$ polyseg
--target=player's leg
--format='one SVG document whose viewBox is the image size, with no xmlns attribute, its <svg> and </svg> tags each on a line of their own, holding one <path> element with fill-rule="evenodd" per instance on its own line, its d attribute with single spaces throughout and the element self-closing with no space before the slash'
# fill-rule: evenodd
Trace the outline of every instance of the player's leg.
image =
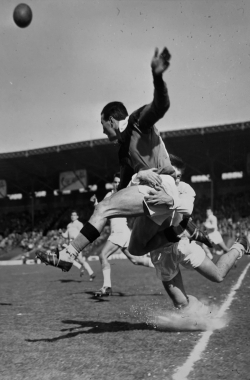
<svg viewBox="0 0 250 380">
<path fill-rule="evenodd" d="M 100 263 L 102 268 L 103 280 L 103 286 L 99 290 L 95 292 L 95 296 L 98 297 L 108 296 L 112 293 L 111 280 L 111 267 L 108 261 L 108 257 L 109 257 L 113 254 L 119 250 L 119 246 L 115 245 L 115 244 L 108 240 L 107 240 L 99 256 Z"/>
<path fill-rule="evenodd" d="M 91 281 L 93 281 L 95 277 L 95 275 L 91 267 L 87 261 L 85 255 L 84 257 L 81 251 L 78 256 L 78 259 L 82 266 L 82 268 L 86 270 L 89 275 L 90 282 Z"/>
<path fill-rule="evenodd" d="M 142 266 L 154 268 L 154 266 L 151 260 L 150 256 L 149 256 L 146 254 L 142 256 L 137 256 L 131 255 L 127 248 L 122 248 L 122 251 L 127 257 L 134 265 L 140 265 Z"/>
<path fill-rule="evenodd" d="M 80 273 L 80 277 L 82 277 L 84 274 L 84 267 L 82 263 L 82 257 L 81 252 L 78 257 L 77 261 L 75 260 L 74 259 L 73 265 L 79 269 Z"/>
<path fill-rule="evenodd" d="M 213 282 L 222 282 L 230 270 L 233 266 L 236 260 L 244 255 L 250 253 L 250 247 L 247 238 L 243 236 L 241 237 L 234 243 L 229 252 L 222 255 L 216 264 L 211 261 L 206 255 L 202 247 L 194 242 L 190 243 L 188 239 L 183 239 L 178 243 L 173 244 L 173 252 L 175 253 L 177 262 L 181 263 L 183 266 L 196 269 L 198 272 L 208 279 Z M 168 267 L 168 272 L 170 272 L 171 267 L 171 262 L 164 265 L 164 269 Z M 157 262 L 152 258 L 152 254 L 151 252 L 152 263 L 157 267 Z M 174 255 L 171 253 L 170 257 Z"/>
<path fill-rule="evenodd" d="M 107 286 L 111 287 L 111 278 L 110 274 L 111 272 L 110 268 L 111 268 L 108 258 L 113 254 L 119 250 L 119 246 L 115 245 L 115 244 L 108 240 L 107 240 L 99 256 L 99 258 L 102 269 L 104 279 L 103 286 Z"/>
<path fill-rule="evenodd" d="M 250 248 L 249 243 L 246 237 L 242 236 L 243 237 L 238 238 L 228 252 L 221 256 L 215 265 L 211 260 L 206 257 L 202 263 L 198 266 L 195 269 L 201 274 L 205 277 L 214 282 L 222 282 L 229 272 L 234 265 L 236 260 L 240 258 L 245 254 L 250 254 Z"/>
<path fill-rule="evenodd" d="M 153 220 L 146 216 L 141 216 L 136 218 L 133 224 L 133 228 L 131 234 L 128 250 L 131 255 L 136 256 L 142 256 L 146 254 L 152 250 L 157 248 L 167 243 L 167 239 L 162 240 L 161 235 L 165 238 L 164 233 L 158 236 L 158 232 L 161 227 L 153 221 Z"/>
<path fill-rule="evenodd" d="M 140 191 L 138 186 L 132 186 L 122 190 L 105 199 L 96 206 L 94 213 L 88 222 L 84 226 L 78 236 L 74 240 L 66 249 L 61 251 L 56 255 L 48 255 L 43 253 L 38 255 L 41 260 L 48 265 L 56 266 L 67 272 L 71 268 L 73 259 L 77 257 L 79 253 L 90 243 L 97 239 L 100 235 L 101 231 L 107 222 L 107 218 L 117 217 L 140 216 L 148 213 L 148 210 L 145 205 L 144 200 L 144 194 L 142 190 L 144 187 L 146 192 L 151 189 L 147 186 L 140 185 Z M 144 254 L 150 251 L 148 250 L 142 254 Z"/>
<path fill-rule="evenodd" d="M 175 307 L 182 310 L 183 312 L 188 313 L 195 308 L 197 309 L 202 307 L 204 305 L 195 297 L 187 295 L 184 287 L 182 278 L 179 266 L 183 259 L 183 255 L 181 251 L 178 247 L 184 244 L 177 243 L 170 243 L 165 247 L 163 249 L 163 254 L 157 250 L 150 253 L 152 261 L 155 267 L 157 276 L 162 282 L 165 289 L 172 301 Z"/>
<path fill-rule="evenodd" d="M 168 281 L 162 281 L 162 283 L 165 289 L 172 301 L 175 307 L 179 309 L 185 307 L 187 307 L 189 303 L 189 300 L 187 295 L 185 291 L 182 279 L 181 271 L 179 270 L 175 277 Z"/>
<path fill-rule="evenodd" d="M 95 207 L 95 210 L 89 221 L 90 224 L 94 227 L 100 232 L 101 232 L 109 217 L 110 218 L 136 216 L 143 215 L 145 211 L 144 200 L 144 194 L 140 193 L 137 186 L 132 186 L 114 193 L 111 197 L 106 198 Z"/>
<path fill-rule="evenodd" d="M 38 258 L 47 265 L 51 265 L 60 268 L 64 271 L 68 271 L 71 269 L 73 261 L 86 246 L 96 240 L 99 236 L 106 223 L 108 218 L 115 217 L 139 216 L 144 214 L 144 196 L 138 189 L 138 186 L 132 186 L 117 192 L 110 197 L 106 198 L 101 202 L 95 206 L 95 210 L 89 221 L 84 226 L 78 235 L 70 245 L 65 249 L 55 254 L 48 254 L 41 252 L 38 253 Z M 145 212 L 147 212 L 146 208 Z"/>
<path fill-rule="evenodd" d="M 168 217 L 160 226 L 156 223 L 150 218 L 144 215 L 143 216 L 137 217 L 134 222 L 129 247 L 129 251 L 132 255 L 136 256 L 145 255 L 146 253 L 159 248 L 170 242 L 174 243 L 180 241 L 180 238 L 177 233 L 177 229 L 169 226 L 171 222 Z M 193 222 L 190 220 L 189 226 L 192 225 L 192 232 L 190 229 L 185 223 L 186 228 L 185 230 L 186 232 L 190 231 L 192 236 L 197 229 Z M 180 225 L 179 231 L 182 235 L 185 228 Z M 189 233 L 189 239 L 192 239 Z M 200 234 L 199 237 L 200 240 Z"/>
<path fill-rule="evenodd" d="M 82 266 L 78 261 L 74 260 L 73 262 L 73 266 L 74 266 L 81 271 L 82 270 Z"/>
<path fill-rule="evenodd" d="M 156 269 L 157 277 L 160 278 L 166 291 L 171 299 L 175 307 L 181 311 L 186 316 L 192 316 L 195 314 L 203 315 L 207 313 L 207 309 L 203 303 L 199 301 L 196 297 L 186 294 L 180 270 L 179 265 L 183 260 L 184 256 L 182 251 L 186 244 L 186 243 L 182 238 L 180 242 L 170 243 L 165 247 L 163 249 L 164 255 L 158 250 L 151 252 L 151 259 Z M 193 262 L 194 265 L 199 264 L 201 258 L 197 256 Z M 187 244 L 195 244 L 188 241 Z M 161 317 L 158 322 L 162 322 Z M 156 322 L 157 324 L 157 317 Z"/>
<path fill-rule="evenodd" d="M 178 226 L 173 226 L 169 227 L 172 228 L 175 233 L 177 237 L 181 238 L 184 235 L 189 237 L 190 241 L 197 241 L 203 244 L 204 244 L 210 248 L 213 248 L 213 243 L 206 232 L 202 232 L 196 225 L 193 221 L 191 216 L 185 216 Z"/>
</svg>

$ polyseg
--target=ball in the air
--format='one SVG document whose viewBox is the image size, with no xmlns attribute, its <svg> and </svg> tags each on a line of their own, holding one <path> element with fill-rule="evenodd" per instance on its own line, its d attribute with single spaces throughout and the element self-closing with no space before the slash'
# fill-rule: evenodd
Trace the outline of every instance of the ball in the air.
<svg viewBox="0 0 250 380">
<path fill-rule="evenodd" d="M 13 14 L 13 18 L 17 26 L 21 28 L 25 28 L 25 27 L 29 26 L 32 20 L 32 11 L 30 7 L 26 4 L 21 3 L 15 7 Z"/>
</svg>

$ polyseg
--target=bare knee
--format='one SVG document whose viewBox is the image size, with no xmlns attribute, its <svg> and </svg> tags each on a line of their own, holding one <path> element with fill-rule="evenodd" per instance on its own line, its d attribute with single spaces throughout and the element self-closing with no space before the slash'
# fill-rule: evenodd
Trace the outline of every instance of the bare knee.
<svg viewBox="0 0 250 380">
<path fill-rule="evenodd" d="M 110 267 L 110 265 L 107 257 L 106 256 L 101 254 L 99 257 L 99 259 L 102 269 L 109 269 Z"/>
<path fill-rule="evenodd" d="M 213 282 L 219 283 L 223 282 L 224 278 L 224 277 L 219 274 L 217 274 L 214 278 Z"/>
<path fill-rule="evenodd" d="M 101 253 L 99 256 L 99 259 L 101 263 L 106 262 L 108 259 L 108 255 L 102 252 Z"/>
<path fill-rule="evenodd" d="M 208 279 L 212 282 L 219 283 L 223 282 L 224 278 L 218 269 L 219 268 L 212 268 L 212 270 L 208 267 L 201 265 L 201 266 L 194 268 L 194 269 L 206 278 Z"/>
</svg>

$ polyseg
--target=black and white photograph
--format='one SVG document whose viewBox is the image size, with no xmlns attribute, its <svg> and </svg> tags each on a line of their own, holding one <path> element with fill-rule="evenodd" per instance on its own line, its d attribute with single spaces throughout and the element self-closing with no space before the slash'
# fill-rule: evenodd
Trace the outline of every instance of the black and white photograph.
<svg viewBox="0 0 250 380">
<path fill-rule="evenodd" d="M 26 0 L 0 0 L 0 342 L 0 380 L 250 380 L 250 335 L 249 331 L 250 299 L 250 2 L 246 0 Z"/>
</svg>

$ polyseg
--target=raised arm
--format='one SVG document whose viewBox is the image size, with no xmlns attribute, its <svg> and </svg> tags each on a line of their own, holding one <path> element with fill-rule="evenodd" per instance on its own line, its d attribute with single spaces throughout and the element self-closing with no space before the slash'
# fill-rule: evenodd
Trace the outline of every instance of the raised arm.
<svg viewBox="0 0 250 380">
<path fill-rule="evenodd" d="M 145 106 L 142 111 L 139 118 L 139 128 L 142 132 L 146 132 L 159 120 L 163 117 L 169 108 L 170 104 L 167 87 L 163 79 L 163 74 L 167 69 L 169 67 L 170 63 L 169 63 L 171 56 L 166 46 L 160 54 L 158 48 L 155 49 L 155 52 L 151 62 L 151 66 L 153 78 L 154 88 L 154 97 L 153 102 Z"/>
</svg>

